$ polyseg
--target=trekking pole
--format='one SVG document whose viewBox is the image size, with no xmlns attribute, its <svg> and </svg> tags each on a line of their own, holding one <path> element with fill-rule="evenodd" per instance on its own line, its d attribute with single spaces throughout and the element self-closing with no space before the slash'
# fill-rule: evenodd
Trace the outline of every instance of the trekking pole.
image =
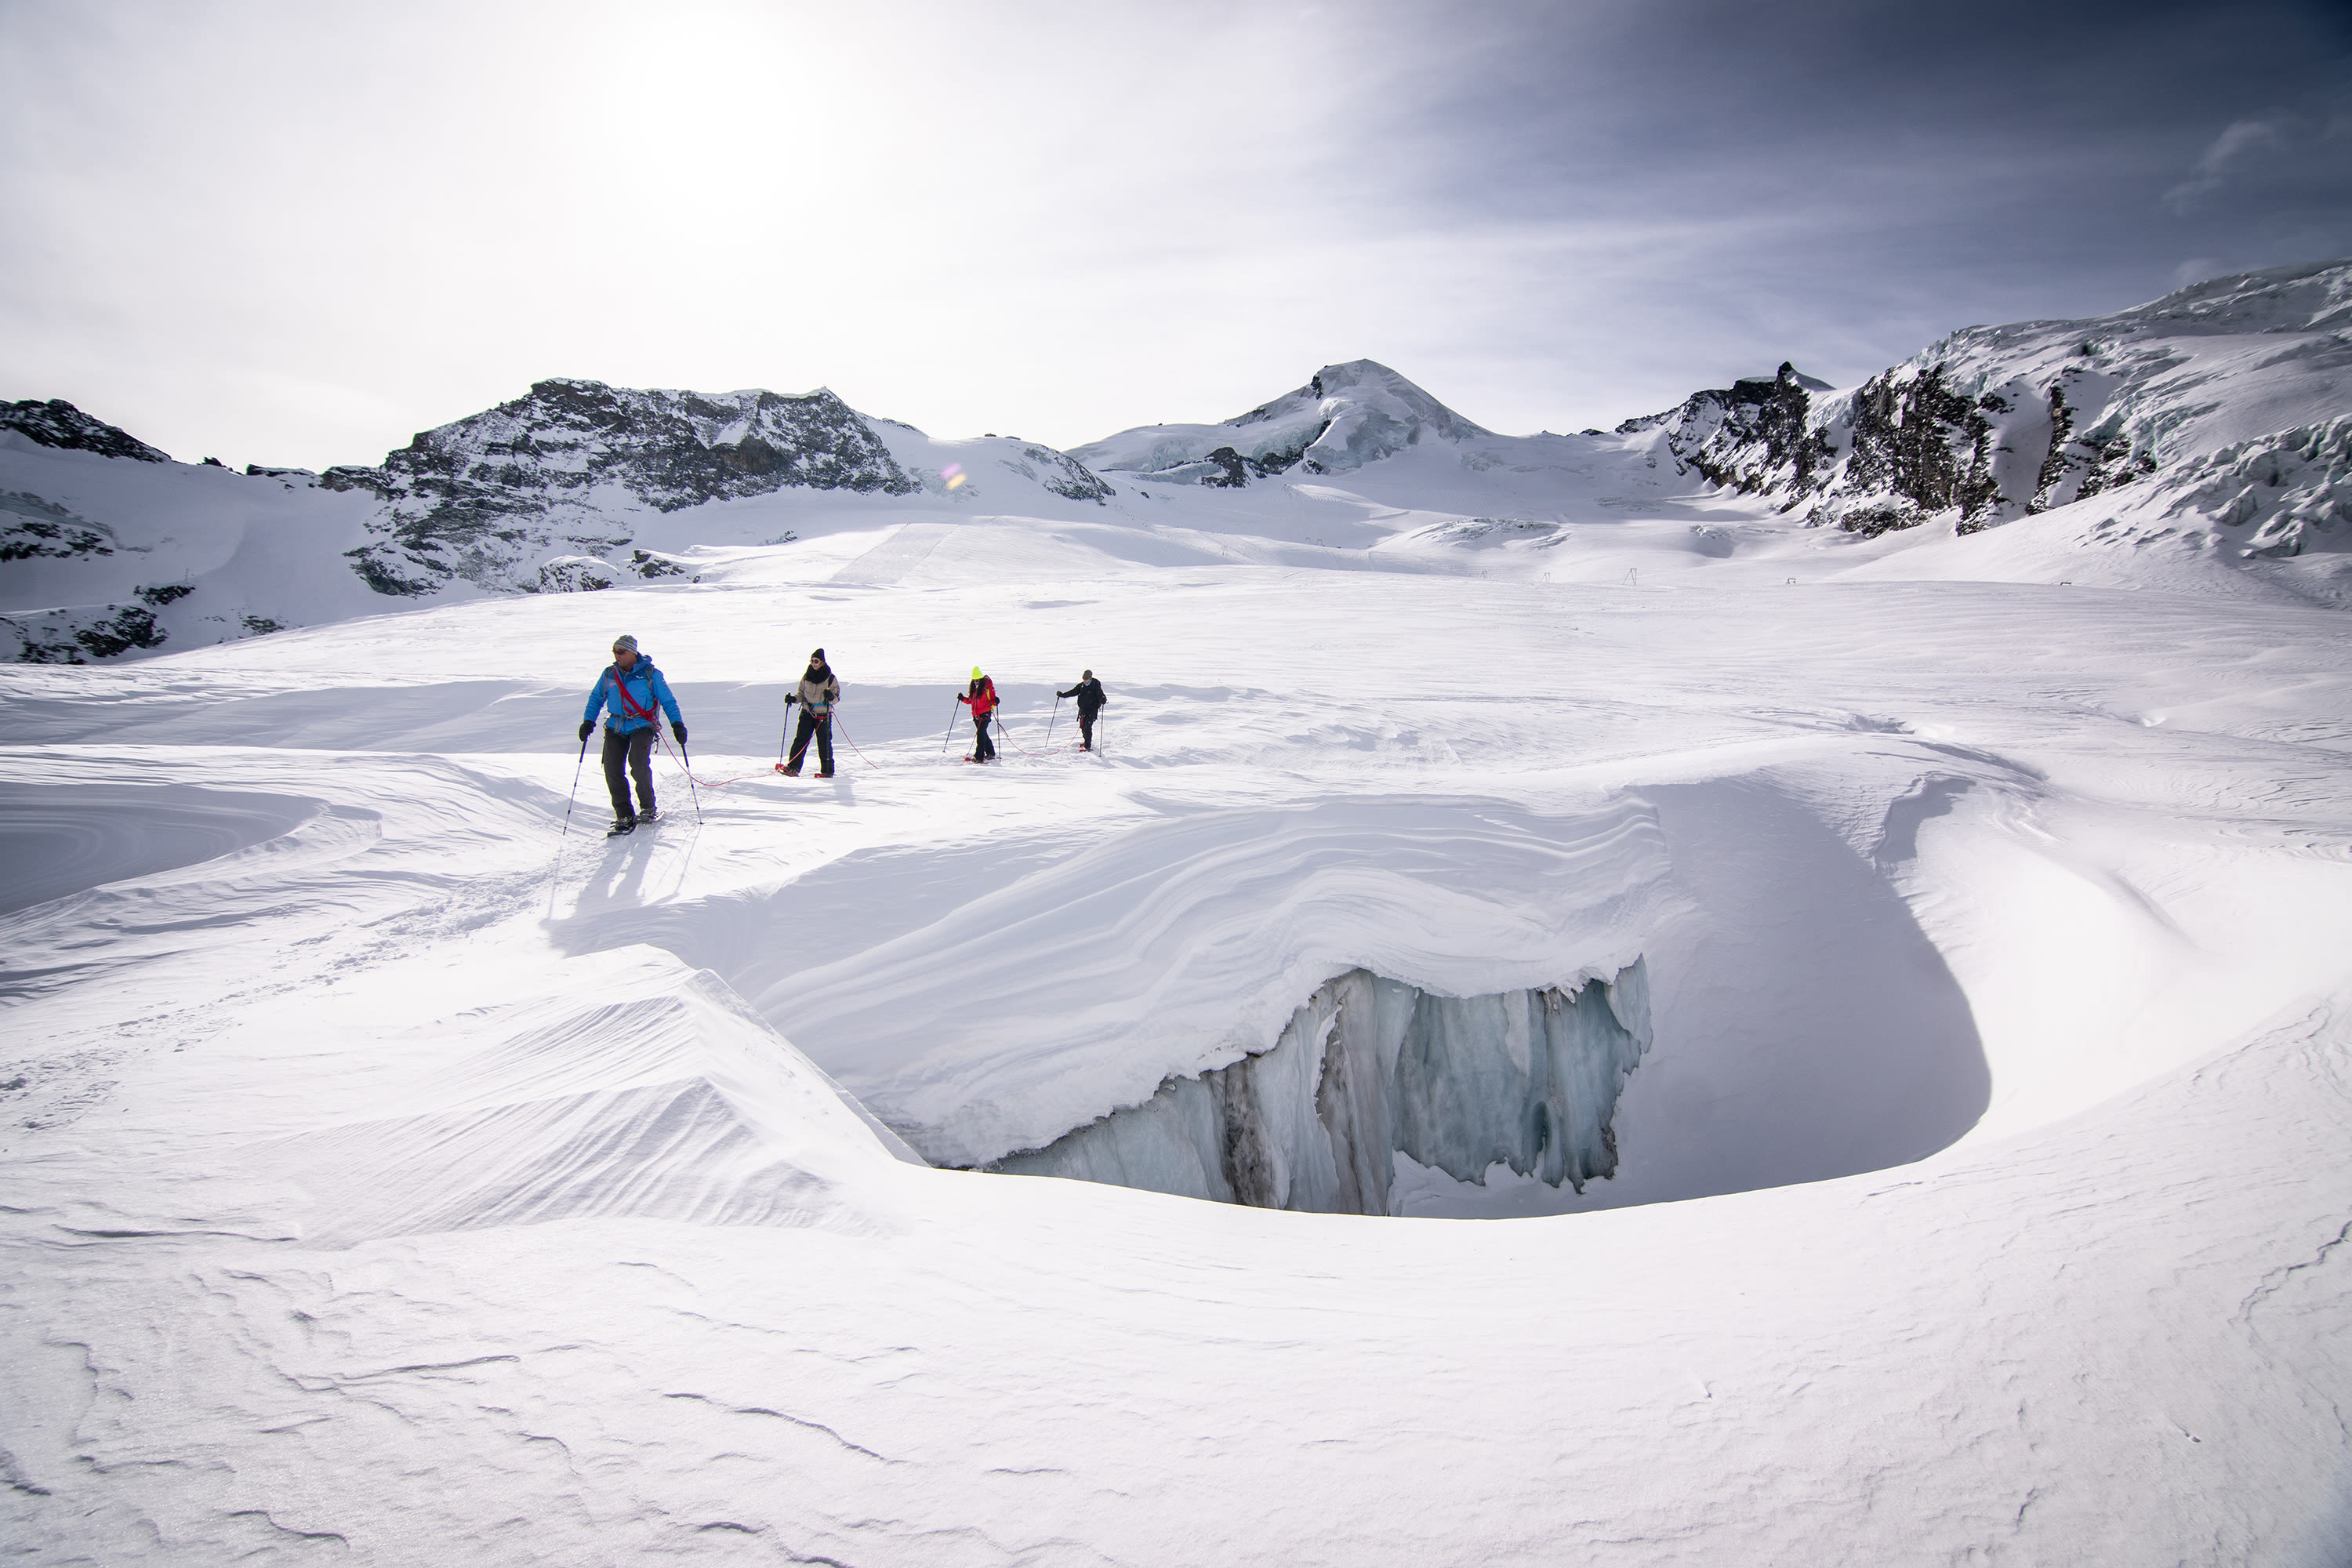
<svg viewBox="0 0 2352 1568">
<path fill-rule="evenodd" d="M 703 820 L 698 803 L 698 794 L 692 773 L 686 742 L 680 740 L 677 748 L 681 769 L 688 784 L 690 800 L 695 811 L 698 827 L 702 826 Z"/>
<path fill-rule="evenodd" d="M 576 798 L 577 783 L 584 767 L 584 755 L 589 737 L 583 736 L 581 741 L 579 759 L 575 766 L 575 773 L 567 800 L 567 807 L 562 830 L 559 836 L 559 860 L 563 838 L 568 836 L 568 826 Z"/>
<path fill-rule="evenodd" d="M 782 726 L 780 732 L 779 753 L 777 766 L 781 772 L 785 761 L 785 753 L 793 721 L 793 700 L 789 696 L 785 701 Z"/>
<path fill-rule="evenodd" d="M 1049 716 L 1049 724 L 1045 744 L 1050 749 L 1051 740 L 1055 721 L 1058 713 L 1058 706 L 1061 697 L 1058 691 L 1053 711 Z"/>
<path fill-rule="evenodd" d="M 952 734 L 957 717 L 957 708 L 961 704 L 951 703 L 950 725 L 943 733 L 941 753 L 946 754 L 948 743 Z"/>
</svg>

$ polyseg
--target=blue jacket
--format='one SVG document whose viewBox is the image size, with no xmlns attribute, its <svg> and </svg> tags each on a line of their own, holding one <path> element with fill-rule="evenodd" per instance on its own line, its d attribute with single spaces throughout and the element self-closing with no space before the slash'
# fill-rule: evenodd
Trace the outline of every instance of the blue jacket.
<svg viewBox="0 0 2352 1568">
<path fill-rule="evenodd" d="M 625 679 L 615 666 L 605 668 L 589 697 L 583 714 L 583 721 L 594 721 L 601 710 L 609 710 L 608 729 L 625 733 L 649 727 L 651 720 L 633 717 L 620 697 L 625 688 L 629 700 L 646 714 L 654 713 L 656 702 L 674 726 L 681 721 L 679 708 L 663 676 L 649 659 L 641 654 Z"/>
</svg>

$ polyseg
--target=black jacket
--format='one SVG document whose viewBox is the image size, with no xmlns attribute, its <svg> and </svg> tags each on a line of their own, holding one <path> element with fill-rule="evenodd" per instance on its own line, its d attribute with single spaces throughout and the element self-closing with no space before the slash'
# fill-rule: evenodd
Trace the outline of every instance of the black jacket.
<svg viewBox="0 0 2352 1568">
<path fill-rule="evenodd" d="M 1108 701 L 1099 679 L 1088 679 L 1081 682 L 1069 690 L 1056 692 L 1060 698 L 1076 697 L 1078 709 L 1082 714 L 1091 714 L 1099 710 Z"/>
</svg>

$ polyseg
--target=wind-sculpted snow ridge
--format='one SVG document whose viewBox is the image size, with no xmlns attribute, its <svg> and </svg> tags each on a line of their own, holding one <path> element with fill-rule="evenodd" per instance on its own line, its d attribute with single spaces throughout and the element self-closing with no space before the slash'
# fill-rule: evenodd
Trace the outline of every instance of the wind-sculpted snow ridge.
<svg viewBox="0 0 2352 1568">
<path fill-rule="evenodd" d="M 1620 434 L 1660 443 L 1679 465 L 1813 522 L 1870 536 L 1948 517 L 1964 534 L 2102 497 L 2105 514 L 2151 510 L 2137 500 L 2155 483 L 2167 489 L 2162 515 L 2246 556 L 2280 556 L 2352 543 L 2337 526 L 2352 519 L 2328 478 L 2331 423 L 2352 413 L 2352 263 L 2338 261 L 2218 279 L 2110 316 L 1962 329 L 1851 391 L 1832 394 L 1785 363 L 1777 377 L 1697 395 L 1672 414 L 1626 422 Z M 2300 453 L 2288 470 L 2321 469 L 2294 493 L 2248 500 L 2242 485 L 2220 496 L 2210 482 L 2214 464 L 2275 468 L 2260 448 Z M 2185 464 L 2197 475 L 2183 488 L 2168 477 Z"/>
<path fill-rule="evenodd" d="M 1370 360 L 1325 366 L 1307 384 L 1236 417 L 1213 426 L 1162 425 L 1134 428 L 1075 449 L 1073 455 L 1096 469 L 1119 471 L 1149 481 L 1235 488 L 1295 468 L 1304 475 L 1345 474 L 1428 439 L 1460 442 L 1490 436 L 1391 369 Z"/>
<path fill-rule="evenodd" d="M 387 502 L 387 511 L 369 526 L 374 541 L 352 553 L 359 571 L 380 594 L 414 596 L 429 593 L 457 578 L 491 590 L 540 589 L 539 558 L 565 546 L 614 549 L 629 541 L 614 515 L 642 509 L 660 512 L 793 488 L 906 496 L 920 487 L 900 468 L 869 423 L 827 389 L 793 396 L 759 390 L 718 395 L 611 387 L 593 381 L 551 380 L 535 384 L 528 395 L 420 435 L 377 468 L 335 468 L 320 477 L 328 489 L 369 491 Z"/>
<path fill-rule="evenodd" d="M 1044 1149 L 1013 1154 L 991 1167 L 1003 1173 L 1069 1177 L 1257 1207 L 1360 1215 L 1389 1215 L 1394 1153 L 1475 1184 L 1496 1164 L 1555 1188 L 1615 1174 L 1619 1152 L 1612 1122 L 1620 1090 L 1651 1041 L 1645 969 L 1639 961 L 1608 980 L 1465 998 L 1441 997 L 1357 969 L 1326 983 L 1296 1012 L 1271 1049 L 1211 1073 L 1167 1081 L 1150 1100 L 1072 1131 Z"/>
<path fill-rule="evenodd" d="M 1441 996 L 1469 997 L 1610 979 L 1634 961 L 1667 901 L 1658 886 L 1666 868 L 1654 814 L 1632 799 L 1575 814 L 1539 814 L 1495 802 L 1337 799 L 1285 810 L 1207 812 L 1129 828 L 982 895 L 921 928 L 842 962 L 799 970 L 789 953 L 753 953 L 729 978 L 838 1075 L 859 1100 L 934 1163 L 973 1166 L 1045 1146 L 1072 1129 L 1152 1098 L 1164 1081 L 1224 1067 L 1275 1047 L 1307 994 L 1357 967 Z"/>
<path fill-rule="evenodd" d="M 0 784 L 6 816 L 0 820 L 0 858 L 7 867 L 7 880 L 0 889 L 0 915 L 117 883 L 140 881 L 221 858 L 290 833 L 320 813 L 315 802 L 282 796 L 152 785 L 81 784 L 51 785 Z"/>
<path fill-rule="evenodd" d="M 578 980 L 562 994 L 520 1004 L 468 1022 L 466 1053 L 436 1052 L 435 1070 L 380 1114 L 249 1146 L 228 1163 L 243 1175 L 295 1184 L 308 1195 L 301 1229 L 310 1245 L 343 1247 L 373 1237 L 541 1224 L 593 1216 L 656 1218 L 697 1225 L 812 1225 L 872 1228 L 848 1191 L 893 1157 L 919 1165 L 920 1160 L 845 1097 L 823 1072 L 770 1030 L 716 977 L 629 955 L 606 955 L 593 979 Z M 420 1047 L 446 1035 L 438 1026 L 417 1032 Z"/>
</svg>

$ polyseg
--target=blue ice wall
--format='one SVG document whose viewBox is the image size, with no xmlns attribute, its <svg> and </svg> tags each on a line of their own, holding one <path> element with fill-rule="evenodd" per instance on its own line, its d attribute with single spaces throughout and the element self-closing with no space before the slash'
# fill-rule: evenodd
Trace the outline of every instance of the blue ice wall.
<svg viewBox="0 0 2352 1568">
<path fill-rule="evenodd" d="M 1618 1156 L 1612 1124 L 1619 1093 L 1651 1041 L 1645 968 L 1638 960 L 1610 980 L 1463 998 L 1445 998 L 1356 969 L 1318 987 L 1267 1051 L 1197 1077 L 1167 1079 L 1150 1100 L 1072 1131 L 1045 1147 L 1010 1155 L 991 1167 L 1005 1173 L 1064 1176 L 1231 1203 L 1315 1212 L 1388 1215 L 1393 1152 L 1475 1183 L 1496 1163 L 1555 1186 L 1614 1174 Z"/>
</svg>

